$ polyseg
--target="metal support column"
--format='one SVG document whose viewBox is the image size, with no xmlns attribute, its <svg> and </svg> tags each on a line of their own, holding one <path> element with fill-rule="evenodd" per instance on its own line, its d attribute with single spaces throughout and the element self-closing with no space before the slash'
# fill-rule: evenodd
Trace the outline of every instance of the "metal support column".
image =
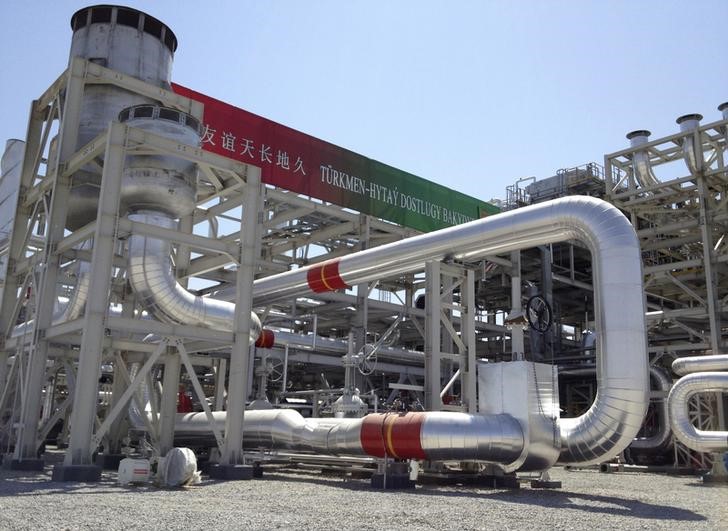
<svg viewBox="0 0 728 531">
<path fill-rule="evenodd" d="M 220 466 L 211 468 L 211 475 L 223 479 L 250 479 L 252 475 L 252 467 L 244 466 L 242 444 L 245 403 L 248 392 L 247 377 L 248 373 L 251 324 L 250 319 L 252 308 L 252 287 L 254 278 L 259 227 L 259 199 L 262 195 L 260 169 L 249 167 L 246 184 L 243 194 L 243 210 L 240 233 L 240 263 L 236 277 L 236 300 L 234 334 L 235 340 L 231 353 L 229 377 L 228 400 L 224 442 Z"/>
<path fill-rule="evenodd" d="M 441 411 L 443 403 L 440 397 L 441 383 L 441 332 L 440 317 L 441 309 L 440 286 L 440 262 L 428 262 L 426 266 L 425 327 L 425 402 L 424 406 L 427 411 Z"/>
<path fill-rule="evenodd" d="M 159 449 L 160 455 L 164 456 L 170 450 L 174 447 L 173 441 L 174 437 L 174 428 L 177 409 L 177 402 L 178 388 L 180 380 L 181 366 L 180 355 L 171 348 L 168 348 L 164 369 L 161 406 L 160 409 L 160 428 Z"/>
<path fill-rule="evenodd" d="M 711 213 L 709 209 L 709 204 L 713 200 L 708 196 L 705 177 L 701 175 L 697 179 L 700 209 L 700 217 L 699 221 L 702 240 L 703 254 L 703 263 L 706 285 L 706 298 L 710 331 L 710 345 L 713 353 L 722 353 L 721 322 L 718 310 L 716 287 L 716 277 L 714 269 L 714 246 L 711 227 Z"/>
<path fill-rule="evenodd" d="M 523 310 L 521 300 L 522 287 L 521 280 L 521 255 L 520 251 L 513 251 L 511 254 L 512 270 L 511 275 L 511 316 L 517 317 L 523 315 Z M 525 360 L 524 334 L 523 327 L 517 322 L 513 326 L 511 332 L 511 344 L 512 360 Z"/>
<path fill-rule="evenodd" d="M 430 411 L 443 410 L 475 412 L 477 408 L 476 377 L 475 304 L 475 276 L 474 271 L 451 265 L 438 262 L 430 262 L 426 264 L 425 383 L 425 408 Z M 459 393 L 459 404 L 445 404 L 443 398 L 451 392 L 458 380 L 460 384 Z M 444 378 L 442 372 L 443 360 L 449 361 L 452 366 Z M 460 303 L 453 302 L 453 295 L 457 289 L 460 294 Z M 446 378 L 447 382 L 443 388 L 442 383 Z"/>
<path fill-rule="evenodd" d="M 41 276 L 39 284 L 34 286 L 36 313 L 30 350 L 28 370 L 24 386 L 25 394 L 21 406 L 18 435 L 13 461 L 35 460 L 40 443 L 38 433 L 43 388 L 46 378 L 46 364 L 48 357 L 48 343 L 44 338 L 45 331 L 52 323 L 60 258 L 55 252 L 56 246 L 63 238 L 70 190 L 68 176 L 62 176 L 56 161 L 49 161 L 45 178 L 53 180 L 49 208 L 45 246 L 43 253 Z M 36 178 L 42 153 L 50 132 L 52 123 L 57 117 L 47 108 L 37 108 L 39 102 L 34 102 L 31 117 L 21 179 L 21 188 L 32 184 Z M 70 157 L 75 148 L 83 90 L 83 77 L 77 73 L 69 76 L 66 88 L 63 116 L 60 126 L 60 160 L 65 161 Z M 5 294 L 15 296 L 17 290 L 6 286 Z M 34 469 L 42 469 L 42 461 L 36 459 Z M 19 206 L 25 198 L 18 193 Z M 21 216 L 27 226 L 29 219 Z M 58 95 L 52 110 L 60 100 Z"/>
<path fill-rule="evenodd" d="M 80 349 L 77 379 L 71 423 L 73 427 L 69 446 L 62 466 L 57 466 L 54 472 L 54 479 L 62 481 L 92 481 L 100 479 L 100 468 L 91 465 L 93 452 L 92 441 L 96 410 L 99 374 L 109 301 L 118 218 L 121 178 L 124 164 L 127 127 L 113 122 L 108 131 L 104 160 L 91 266 L 89 291 L 94 295 L 87 301 Z"/>
</svg>

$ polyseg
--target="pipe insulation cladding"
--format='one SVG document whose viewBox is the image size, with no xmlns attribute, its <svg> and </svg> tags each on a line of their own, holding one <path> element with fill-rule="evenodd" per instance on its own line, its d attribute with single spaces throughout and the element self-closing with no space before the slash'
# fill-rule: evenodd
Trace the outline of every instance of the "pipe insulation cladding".
<svg viewBox="0 0 728 531">
<path fill-rule="evenodd" d="M 563 464 L 595 464 L 614 457 L 631 443 L 641 427 L 649 401 L 649 385 L 640 248 L 634 228 L 618 209 L 601 200 L 589 197 L 573 196 L 519 209 L 356 253 L 333 260 L 254 281 L 254 297 L 259 302 L 285 297 L 292 297 L 336 286 L 348 286 L 422 269 L 427 261 L 451 258 L 458 260 L 474 260 L 489 254 L 496 254 L 574 239 L 582 242 L 591 250 L 594 275 L 595 321 L 597 331 L 596 366 L 598 388 L 595 401 L 587 412 L 579 417 L 559 420 L 560 448 L 559 462 Z M 454 422 L 448 436 L 452 442 L 465 425 L 482 427 L 485 438 L 498 437 L 488 431 L 489 422 L 479 420 L 483 415 L 468 416 L 463 425 Z M 272 439 L 291 437 L 288 432 L 271 425 L 269 434 Z M 513 440 L 512 430 L 504 431 L 501 424 L 496 429 L 505 439 Z M 438 412 L 424 415 L 447 415 Z M 263 416 L 275 413 L 255 413 Z M 472 455 L 470 448 L 464 455 Z"/>
<path fill-rule="evenodd" d="M 700 452 L 723 452 L 728 450 L 728 431 L 708 430 L 700 430 L 693 424 L 689 409 L 689 400 L 695 395 L 702 393 L 728 393 L 728 367 L 728 355 L 724 354 L 678 358 L 672 364 L 673 371 L 682 376 L 672 387 L 668 396 L 669 415 L 672 429 L 677 439 L 687 447 Z"/>
</svg>

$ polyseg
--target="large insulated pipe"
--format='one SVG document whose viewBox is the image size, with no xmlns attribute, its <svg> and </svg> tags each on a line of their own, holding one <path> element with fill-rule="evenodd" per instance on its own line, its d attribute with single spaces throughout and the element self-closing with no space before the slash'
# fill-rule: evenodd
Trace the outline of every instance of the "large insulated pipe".
<svg viewBox="0 0 728 531">
<path fill-rule="evenodd" d="M 129 263 L 127 272 L 130 284 L 142 303 L 154 316 L 163 321 L 208 327 L 219 330 L 233 331 L 235 304 L 192 294 L 177 282 L 172 264 L 170 243 L 161 240 L 133 234 L 129 239 Z M 196 169 L 194 163 L 172 156 L 135 154 L 127 156 L 122 178 L 121 209 L 132 213 L 128 216 L 130 220 L 175 230 L 178 225 L 176 219 L 189 215 L 195 207 Z M 119 116 L 119 121 L 189 145 L 200 145 L 200 124 L 195 118 L 183 112 L 155 105 L 138 105 L 123 110 Z M 260 320 L 251 312 L 251 342 L 258 338 L 261 329 Z"/>
<path fill-rule="evenodd" d="M 518 421 L 509 415 L 477 415 L 449 412 L 428 412 L 371 414 L 359 419 L 341 418 L 324 418 L 304 419 L 297 411 L 285 409 L 245 411 L 243 438 L 245 448 L 284 449 L 339 455 L 364 455 L 405 459 L 452 460 L 472 459 L 498 463 L 510 463 L 518 459 L 524 447 L 524 436 Z M 210 426 L 204 413 L 178 415 L 175 431 L 175 444 L 192 444 L 209 440 Z M 213 412 L 217 426 L 222 429 L 225 423 L 225 412 Z"/>
<path fill-rule="evenodd" d="M 427 261 L 451 258 L 468 261 L 490 254 L 498 254 L 573 239 L 582 241 L 591 250 L 594 270 L 595 318 L 598 334 L 596 351 L 598 391 L 595 401 L 587 412 L 580 417 L 560 420 L 562 463 L 596 463 L 613 457 L 629 445 L 640 429 L 647 408 L 649 386 L 640 249 L 636 234 L 628 220 L 612 205 L 591 197 L 572 196 L 530 206 L 356 253 L 311 266 L 257 280 L 254 284 L 254 297 L 260 301 L 335 290 L 386 277 L 421 269 Z"/>
<path fill-rule="evenodd" d="M 9 244 L 8 238 L 12 229 L 15 205 L 11 204 L 17 200 L 17 190 L 19 189 L 22 166 L 25 150 L 25 142 L 11 138 L 7 143 L 0 164 L 0 212 L 7 213 L 8 216 L 0 215 L 0 248 L 4 247 Z M 65 301 L 59 294 L 55 302 L 52 323 L 53 325 L 77 318 L 81 313 L 87 299 L 89 282 L 89 263 L 78 261 L 69 267 L 70 274 L 75 276 L 74 288 Z M 11 337 L 17 337 L 29 332 L 32 328 L 33 321 L 29 320 L 15 327 L 11 332 Z M 91 249 L 91 242 L 87 241 L 80 245 L 78 249 Z M 0 272 L 0 278 L 4 279 L 5 272 L 3 268 Z"/>
<path fill-rule="evenodd" d="M 657 419 L 657 430 L 651 437 L 636 437 L 629 447 L 633 449 L 648 450 L 663 448 L 670 441 L 671 433 L 667 397 L 665 396 L 669 391 L 672 385 L 672 381 L 667 371 L 659 367 L 651 366 L 650 371 L 651 381 L 655 383 L 653 389 L 662 395 L 651 401 L 655 408 Z"/>
<path fill-rule="evenodd" d="M 673 372 L 681 376 L 692 373 L 699 372 L 728 370 L 728 354 L 713 355 L 699 356 L 679 358 L 674 360 L 671 366 Z"/>
<path fill-rule="evenodd" d="M 129 262 L 127 274 L 131 285 L 143 304 L 159 319 L 168 322 L 177 322 L 191 325 L 204 326 L 219 330 L 233 331 L 235 303 L 194 295 L 179 284 L 175 278 L 168 242 L 140 235 L 132 235 L 129 239 Z M 128 216 L 130 220 L 172 229 L 177 228 L 177 222 L 171 215 L 160 212 L 142 211 Z M 261 324 L 254 312 L 251 316 L 251 341 L 255 341 L 260 335 Z"/>
<path fill-rule="evenodd" d="M 708 372 L 712 371 L 728 371 L 728 355 L 711 355 L 675 359 L 672 366 L 673 370 L 679 374 L 694 373 L 685 375 L 674 384 L 668 398 L 669 414 L 673 432 L 678 440 L 691 449 L 702 452 L 722 452 L 728 450 L 728 431 L 713 431 L 696 429 L 690 417 L 688 403 L 691 397 L 700 393 L 719 392 L 728 393 L 728 372 Z"/>
<path fill-rule="evenodd" d="M 703 164 L 702 151 L 698 145 L 696 145 L 695 130 L 699 128 L 703 116 L 699 114 L 689 114 L 678 117 L 676 122 L 680 127 L 681 133 L 693 133 L 687 134 L 683 137 L 682 142 L 683 155 L 687 166 L 692 175 L 698 175 L 702 170 Z"/>
<path fill-rule="evenodd" d="M 645 149 L 635 150 L 632 156 L 632 164 L 634 177 L 640 187 L 648 187 L 660 182 L 654 175 L 649 159 L 649 155 Z M 627 133 L 626 137 L 630 142 L 630 147 L 637 148 L 649 142 L 650 131 L 646 130 L 638 130 Z"/>
</svg>

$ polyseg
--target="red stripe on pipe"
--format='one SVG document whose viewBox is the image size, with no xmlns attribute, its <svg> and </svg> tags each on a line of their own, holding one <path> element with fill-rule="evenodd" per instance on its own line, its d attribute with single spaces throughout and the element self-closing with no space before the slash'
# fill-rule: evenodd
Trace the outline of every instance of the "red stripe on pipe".
<svg viewBox="0 0 728 531">
<path fill-rule="evenodd" d="M 364 451 L 369 455 L 377 457 L 385 457 L 385 445 L 382 431 L 385 415 L 377 413 L 366 415 L 363 419 L 360 435 L 360 440 Z"/>
<path fill-rule="evenodd" d="M 425 418 L 425 414 L 421 412 L 409 413 L 403 416 L 398 417 L 392 428 L 391 434 L 392 448 L 393 453 L 401 458 L 426 459 L 427 457 L 421 445 L 421 431 Z"/>
<path fill-rule="evenodd" d="M 426 417 L 424 413 L 412 413 L 400 414 L 391 413 L 387 414 L 371 414 L 364 417 L 360 433 L 360 440 L 364 451 L 369 455 L 376 457 L 385 457 L 385 455 L 402 459 L 426 459 L 427 457 L 421 445 L 421 434 L 422 426 Z"/>
<path fill-rule="evenodd" d="M 310 289 L 315 293 L 319 293 L 333 291 L 340 289 L 344 289 L 349 287 L 343 280 L 339 273 L 339 259 L 334 259 L 317 265 L 308 270 L 307 275 L 307 281 Z"/>
<path fill-rule="evenodd" d="M 256 341 L 254 346 L 261 348 L 273 348 L 275 340 L 274 332 L 268 329 L 263 329 L 260 335 Z"/>
<path fill-rule="evenodd" d="M 339 259 L 323 263 L 323 271 L 324 283 L 333 290 L 344 289 L 349 287 L 342 279 L 339 272 Z"/>
<path fill-rule="evenodd" d="M 310 289 L 315 293 L 320 293 L 324 292 L 329 291 L 323 283 L 322 278 L 322 265 L 318 265 L 308 270 L 307 275 L 307 281 Z"/>
</svg>

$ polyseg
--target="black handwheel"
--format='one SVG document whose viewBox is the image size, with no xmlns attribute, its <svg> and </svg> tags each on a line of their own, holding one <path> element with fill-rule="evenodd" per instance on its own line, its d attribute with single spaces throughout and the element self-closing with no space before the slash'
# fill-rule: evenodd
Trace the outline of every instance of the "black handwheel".
<svg viewBox="0 0 728 531">
<path fill-rule="evenodd" d="M 541 333 L 545 333 L 550 327 L 552 323 L 552 310 L 545 298 L 539 295 L 535 295 L 528 300 L 526 307 L 526 317 L 531 328 Z"/>
</svg>

